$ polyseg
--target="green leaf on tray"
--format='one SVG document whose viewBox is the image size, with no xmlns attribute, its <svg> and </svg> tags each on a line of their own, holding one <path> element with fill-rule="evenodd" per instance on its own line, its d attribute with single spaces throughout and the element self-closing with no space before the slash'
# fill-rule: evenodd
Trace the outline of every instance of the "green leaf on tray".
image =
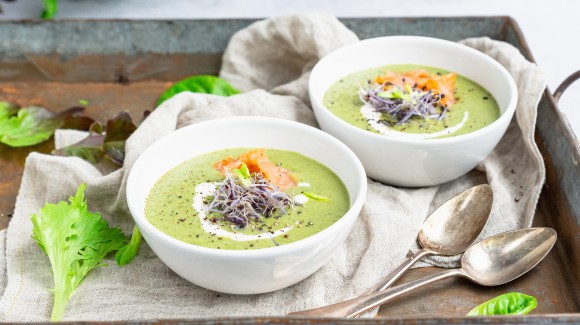
<svg viewBox="0 0 580 325">
<path fill-rule="evenodd" d="M 237 89 L 233 88 L 228 82 L 218 77 L 209 75 L 199 75 L 186 78 L 176 83 L 160 96 L 157 102 L 157 106 L 161 105 L 163 102 L 177 94 L 186 91 L 197 93 L 214 94 L 214 95 L 227 96 L 235 95 L 240 93 Z"/>
<path fill-rule="evenodd" d="M 43 0 L 43 3 L 44 7 L 41 16 L 41 18 L 46 19 L 52 19 L 56 15 L 58 8 L 58 0 Z"/>
<path fill-rule="evenodd" d="M 69 146 L 53 151 L 53 155 L 64 156 L 77 156 L 93 164 L 97 164 L 106 159 L 120 166 L 123 164 L 125 153 L 125 142 L 136 129 L 136 125 L 132 121 L 131 116 L 126 112 L 120 112 L 112 119 L 108 121 L 104 129 L 100 123 L 96 122 L 91 125 L 88 136 L 82 140 Z"/>
<path fill-rule="evenodd" d="M 69 128 L 82 128 L 86 126 L 89 119 L 78 115 L 85 109 L 81 107 L 72 107 L 58 114 L 41 107 L 36 106 L 32 106 L 21 108 L 15 105 L 5 102 L 0 102 L 0 142 L 13 147 L 20 147 L 36 145 L 49 139 L 54 133 L 56 129 L 63 126 Z"/>
<path fill-rule="evenodd" d="M 102 259 L 109 253 L 120 249 L 128 240 L 119 228 L 110 228 L 107 222 L 97 213 L 89 211 L 84 196 L 86 184 L 82 183 L 78 188 L 75 196 L 69 199 L 70 203 L 62 201 L 56 204 L 47 203 L 38 213 L 32 216 L 33 232 L 32 236 L 50 260 L 54 282 L 54 302 L 51 320 L 58 321 L 62 318 L 66 305 L 86 275 L 94 268 L 101 265 Z"/>
<path fill-rule="evenodd" d="M 140 249 L 142 238 L 139 228 L 135 225 L 131 239 L 129 243 L 123 247 L 117 252 L 115 257 L 116 261 L 119 266 L 123 266 L 130 263 L 137 255 Z"/>
<path fill-rule="evenodd" d="M 527 314 L 537 307 L 537 301 L 535 297 L 515 292 L 510 293 L 506 293 L 485 302 L 472 309 L 466 316 L 477 316 L 500 315 L 523 315 Z"/>
</svg>

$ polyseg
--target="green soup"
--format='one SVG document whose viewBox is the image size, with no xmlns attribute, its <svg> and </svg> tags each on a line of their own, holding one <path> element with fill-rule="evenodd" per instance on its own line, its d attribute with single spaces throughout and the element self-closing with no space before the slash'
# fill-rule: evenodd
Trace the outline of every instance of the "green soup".
<svg viewBox="0 0 580 325">
<path fill-rule="evenodd" d="M 374 133 L 387 134 L 391 131 L 395 131 L 413 134 L 438 134 L 434 138 L 455 136 L 475 131 L 488 125 L 499 118 L 500 112 L 496 101 L 487 90 L 473 81 L 457 74 L 456 85 L 454 95 L 457 101 L 454 105 L 451 105 L 441 121 L 435 118 L 425 119 L 419 116 L 414 116 L 407 121 L 400 124 L 394 123 L 391 117 L 383 113 L 375 113 L 379 120 L 369 118 L 368 111 L 364 111 L 363 103 L 359 97 L 358 92 L 362 85 L 389 71 L 398 72 L 405 72 L 422 68 L 431 74 L 446 74 L 450 72 L 440 69 L 416 65 L 389 65 L 358 72 L 348 75 L 333 84 L 325 94 L 322 103 L 334 114 L 353 125 Z"/>
<path fill-rule="evenodd" d="M 338 176 L 325 166 L 316 161 L 295 152 L 270 149 L 266 150 L 269 160 L 291 172 L 298 185 L 285 191 L 290 197 L 306 199 L 305 203 L 289 208 L 286 214 L 279 213 L 269 218 L 262 217 L 260 221 L 254 221 L 246 227 L 237 229 L 231 221 L 219 220 L 220 215 L 214 212 L 208 213 L 198 211 L 199 204 L 208 204 L 211 196 L 202 199 L 199 189 L 225 179 L 213 166 L 214 162 L 230 156 L 235 158 L 250 148 L 234 148 L 205 154 L 182 163 L 165 174 L 155 183 L 146 200 L 145 217 L 159 230 L 181 241 L 209 248 L 236 250 L 264 248 L 287 244 L 310 236 L 330 226 L 344 215 L 350 207 L 350 201 L 348 191 Z M 329 202 L 307 198 L 302 192 L 312 193 L 329 198 Z M 197 205 L 193 207 L 196 199 Z M 215 228 L 208 231 L 209 227 Z"/>
</svg>

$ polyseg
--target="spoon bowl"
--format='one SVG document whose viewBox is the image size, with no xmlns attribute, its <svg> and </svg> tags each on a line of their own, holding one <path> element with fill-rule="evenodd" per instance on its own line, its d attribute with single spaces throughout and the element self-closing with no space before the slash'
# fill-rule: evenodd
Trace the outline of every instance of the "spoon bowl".
<svg viewBox="0 0 580 325">
<path fill-rule="evenodd" d="M 516 230 L 496 235 L 470 247 L 464 254 L 461 261 L 463 275 L 476 283 L 487 286 L 492 286 L 501 285 L 514 280 L 530 270 L 538 264 L 549 252 L 555 243 L 557 236 L 556 232 L 550 228 L 529 228 L 524 230 Z"/>
<path fill-rule="evenodd" d="M 428 218 L 423 225 L 419 233 L 418 238 L 419 242 L 423 248 L 428 249 L 440 255 L 455 255 L 463 252 L 474 242 L 483 229 L 487 221 L 492 208 L 493 198 L 493 193 L 490 185 L 485 184 L 475 186 L 450 199 L 434 211 Z"/>
</svg>

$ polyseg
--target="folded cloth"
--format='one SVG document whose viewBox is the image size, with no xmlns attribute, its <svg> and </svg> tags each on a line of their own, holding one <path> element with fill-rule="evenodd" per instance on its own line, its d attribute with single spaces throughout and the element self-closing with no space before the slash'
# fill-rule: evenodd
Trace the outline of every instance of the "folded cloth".
<svg viewBox="0 0 580 325">
<path fill-rule="evenodd" d="M 400 263 L 410 249 L 416 248 L 416 235 L 428 213 L 451 196 L 475 184 L 489 181 L 494 191 L 493 215 L 484 232 L 484 236 L 512 229 L 530 226 L 544 177 L 543 163 L 533 139 L 537 105 L 546 83 L 544 74 L 526 60 L 510 45 L 484 38 L 463 42 L 498 60 L 511 72 L 518 86 L 520 96 L 516 115 L 500 144 L 476 171 L 444 185 L 419 189 L 396 188 L 369 180 L 368 197 L 351 234 L 326 265 L 309 278 L 291 287 L 267 294 L 243 296 L 221 294 L 198 287 L 177 276 L 160 261 L 145 243 L 133 263 L 119 268 L 111 258 L 105 262 L 109 265 L 92 270 L 72 298 L 65 312 L 64 320 L 111 320 L 283 315 L 290 312 L 329 304 L 361 294 Z M 73 157 L 58 157 L 34 153 L 28 157 L 14 215 L 7 230 L 5 246 L 0 247 L 0 290 L 6 278 L 5 290 L 0 300 L 0 321 L 48 321 L 53 301 L 49 289 L 53 286 L 48 259 L 32 239 L 30 217 L 46 203 L 67 199 L 81 182 L 86 182 L 89 209 L 101 212 L 108 221 L 129 233 L 133 225 L 125 199 L 125 187 L 128 173 L 140 153 L 156 140 L 180 127 L 205 120 L 235 115 L 257 115 L 278 117 L 317 126 L 307 98 L 307 82 L 309 71 L 318 59 L 337 48 L 357 41 L 357 37 L 335 18 L 324 14 L 303 14 L 269 19 L 255 23 L 233 36 L 224 55 L 221 76 L 246 93 L 226 98 L 202 94 L 182 93 L 165 102 L 150 115 L 127 141 L 124 167 L 105 175 L 86 161 Z M 59 146 L 79 138 L 77 132 L 60 131 L 56 138 Z M 449 267 L 457 264 L 456 257 L 448 260 L 431 260 L 434 264 Z"/>
</svg>

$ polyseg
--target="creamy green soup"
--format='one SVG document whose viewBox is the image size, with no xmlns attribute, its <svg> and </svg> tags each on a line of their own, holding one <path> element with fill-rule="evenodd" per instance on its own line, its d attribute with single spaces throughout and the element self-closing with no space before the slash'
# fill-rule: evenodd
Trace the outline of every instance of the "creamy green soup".
<svg viewBox="0 0 580 325">
<path fill-rule="evenodd" d="M 310 236 L 330 226 L 345 214 L 350 206 L 349 193 L 339 177 L 321 163 L 295 152 L 270 149 L 266 150 L 268 159 L 291 172 L 298 185 L 285 191 L 302 204 L 289 209 L 286 214 L 278 213 L 269 218 L 261 218 L 260 222 L 254 221 L 243 229 L 239 229 L 231 222 L 219 219 L 219 214 L 214 212 L 206 213 L 199 205 L 208 205 L 212 195 L 204 195 L 203 189 L 211 188 L 215 182 L 223 181 L 224 177 L 213 167 L 214 163 L 229 156 L 236 157 L 250 148 L 233 148 L 209 153 L 199 156 L 180 164 L 165 174 L 155 183 L 146 200 L 145 213 L 147 220 L 163 232 L 179 240 L 196 245 L 219 249 L 239 250 L 264 248 L 287 244 Z M 316 194 L 330 199 L 330 202 L 316 200 L 305 196 L 303 192 Z"/>
<path fill-rule="evenodd" d="M 440 69 L 416 65 L 388 65 L 377 68 L 361 71 L 348 75 L 334 83 L 324 95 L 323 104 L 334 114 L 351 124 L 360 128 L 374 133 L 385 134 L 397 134 L 392 131 L 418 135 L 421 137 L 430 138 L 429 134 L 435 134 L 434 138 L 440 138 L 460 135 L 483 128 L 499 118 L 500 114 L 498 104 L 491 94 L 481 86 L 470 79 L 457 75 L 456 84 L 454 95 L 457 101 L 454 105 L 449 106 L 448 110 L 440 121 L 435 118 L 426 119 L 419 116 L 414 116 L 404 123 L 398 124 L 391 117 L 383 113 L 377 113 L 367 106 L 365 111 L 364 104 L 359 97 L 358 92 L 362 85 L 389 71 L 398 72 L 405 72 L 422 68 L 431 74 L 446 74 L 450 72 Z"/>
</svg>

